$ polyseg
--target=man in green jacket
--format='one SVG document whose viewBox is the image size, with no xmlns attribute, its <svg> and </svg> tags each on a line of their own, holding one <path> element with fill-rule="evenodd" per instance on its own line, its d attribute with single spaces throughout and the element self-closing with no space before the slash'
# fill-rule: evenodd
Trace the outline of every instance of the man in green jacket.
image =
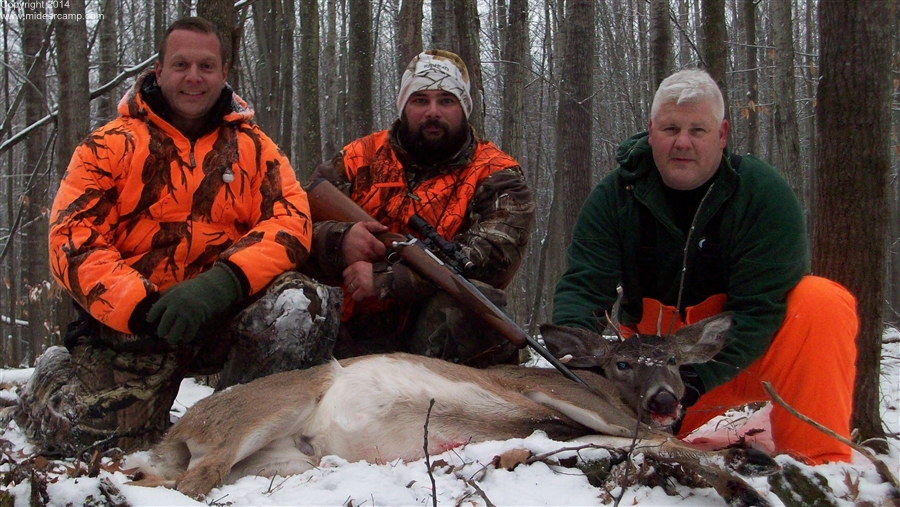
<svg viewBox="0 0 900 507">
<path fill-rule="evenodd" d="M 622 288 L 618 321 L 625 331 L 669 335 L 679 327 L 727 310 L 734 314 L 726 347 L 709 363 L 682 366 L 682 376 L 687 388 L 682 404 L 687 411 L 679 429 L 682 437 L 725 410 L 749 402 L 769 399 L 760 382 L 768 380 L 790 405 L 842 435 L 849 436 L 855 368 L 857 320 L 854 297 L 837 283 L 809 275 L 810 263 L 803 210 L 791 189 L 775 169 L 753 156 L 733 157 L 725 147 L 728 129 L 721 92 L 706 71 L 684 69 L 661 82 L 652 106 L 649 131 L 633 136 L 621 144 L 616 157 L 620 165 L 595 188 L 580 212 L 567 253 L 568 268 L 555 289 L 553 319 L 556 324 L 601 330 Z M 777 406 L 771 414 L 772 438 L 777 450 L 789 452 L 810 462 L 850 461 L 850 448 L 808 426 Z"/>
</svg>

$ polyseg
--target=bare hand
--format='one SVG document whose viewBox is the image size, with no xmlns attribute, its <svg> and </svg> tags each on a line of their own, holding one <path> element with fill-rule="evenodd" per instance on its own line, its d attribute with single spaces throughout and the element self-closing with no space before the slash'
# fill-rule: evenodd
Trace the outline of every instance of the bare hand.
<svg viewBox="0 0 900 507">
<path fill-rule="evenodd" d="M 369 297 L 376 296 L 373 279 L 373 267 L 372 263 L 364 261 L 357 261 L 346 268 L 343 272 L 343 278 L 344 286 L 355 302 Z"/>
<path fill-rule="evenodd" d="M 348 266 L 360 261 L 365 261 L 369 263 L 377 262 L 383 260 L 387 247 L 372 234 L 388 231 L 387 227 L 377 222 L 356 222 L 345 234 L 341 246 L 345 264 Z"/>
</svg>

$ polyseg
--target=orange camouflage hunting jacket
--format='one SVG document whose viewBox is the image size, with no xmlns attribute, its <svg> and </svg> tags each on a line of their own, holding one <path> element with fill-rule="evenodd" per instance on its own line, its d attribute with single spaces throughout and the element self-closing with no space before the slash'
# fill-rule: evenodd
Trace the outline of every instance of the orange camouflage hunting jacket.
<svg viewBox="0 0 900 507">
<path fill-rule="evenodd" d="M 409 192 L 406 172 L 389 143 L 390 131 L 384 130 L 357 140 L 344 147 L 343 161 L 347 179 L 352 182 L 350 197 L 374 218 L 386 226 L 393 232 L 404 233 L 408 232 L 407 224 L 411 216 L 417 213 L 436 229 L 443 238 L 453 238 L 458 233 L 466 217 L 467 210 L 481 182 L 493 173 L 504 169 L 520 167 L 517 162 L 488 141 L 478 141 L 472 159 L 455 171 L 450 171 L 425 180 Z"/>
<path fill-rule="evenodd" d="M 312 232 L 308 201 L 284 153 L 251 121 L 253 112 L 236 94 L 219 127 L 192 142 L 157 115 L 139 93 L 145 79 L 155 79 L 152 73 L 144 74 L 118 104 L 119 117 L 90 134 L 76 149 L 55 199 L 50 218 L 49 249 L 52 274 L 81 306 L 102 323 L 121 332 L 129 332 L 128 321 L 135 307 L 146 297 L 207 270 L 217 261 L 225 261 L 242 272 L 251 295 L 266 286 L 274 277 L 301 264 L 309 254 Z M 230 168 L 234 180 L 227 184 L 223 177 Z"/>
<path fill-rule="evenodd" d="M 474 277 L 499 286 L 504 286 L 515 272 L 526 246 L 534 211 L 534 204 L 518 162 L 488 141 L 478 139 L 473 132 L 473 144 L 439 173 L 429 175 L 410 189 L 409 176 L 413 167 L 405 167 L 397 154 L 403 149 L 391 139 L 393 129 L 376 132 L 347 144 L 339 155 L 351 199 L 391 231 L 404 234 L 411 232 L 407 224 L 411 216 L 416 213 L 432 225 L 442 237 L 459 241 L 479 269 Z M 356 313 L 378 312 L 393 306 L 391 301 L 370 299 L 356 303 L 349 294 L 345 297 L 342 318 L 346 320 Z M 492 195 L 491 205 L 472 207 L 474 201 L 484 201 L 487 194 Z M 484 184 L 491 176 L 495 177 L 504 171 L 506 177 L 491 185 Z M 511 192 L 515 189 L 516 197 L 494 192 L 507 186 Z"/>
</svg>

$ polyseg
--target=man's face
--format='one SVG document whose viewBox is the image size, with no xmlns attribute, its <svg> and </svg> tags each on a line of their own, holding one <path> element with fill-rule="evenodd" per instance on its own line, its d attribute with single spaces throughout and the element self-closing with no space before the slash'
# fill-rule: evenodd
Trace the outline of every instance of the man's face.
<svg viewBox="0 0 900 507">
<path fill-rule="evenodd" d="M 410 133 L 420 138 L 426 144 L 436 147 L 444 144 L 458 133 L 464 123 L 465 115 L 462 107 L 457 97 L 450 92 L 439 90 L 427 90 L 413 93 L 408 100 L 404 108 L 406 119 Z"/>
<path fill-rule="evenodd" d="M 649 124 L 649 137 L 648 141 L 652 148 L 653 158 L 663 180 L 668 187 L 679 190 L 691 190 L 699 187 L 708 181 L 715 173 L 719 167 L 726 142 L 728 127 L 728 121 L 717 122 L 709 101 L 679 104 L 672 102 L 663 104 Z"/>
<path fill-rule="evenodd" d="M 175 116 L 175 121 L 200 119 L 210 112 L 224 88 L 227 75 L 227 71 L 222 62 L 218 38 L 215 34 L 194 32 L 189 30 L 175 30 L 169 34 L 162 65 L 158 60 L 155 69 L 156 77 L 163 94 Z"/>
</svg>

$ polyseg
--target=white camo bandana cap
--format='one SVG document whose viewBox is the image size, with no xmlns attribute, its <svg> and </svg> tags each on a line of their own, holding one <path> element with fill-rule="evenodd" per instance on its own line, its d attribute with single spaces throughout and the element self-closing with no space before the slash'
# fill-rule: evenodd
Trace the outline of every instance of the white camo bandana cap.
<svg viewBox="0 0 900 507">
<path fill-rule="evenodd" d="M 437 50 L 428 50 L 416 56 L 409 64 L 403 74 L 397 103 L 399 116 L 401 115 L 409 98 L 414 92 L 430 90 L 443 90 L 451 93 L 458 98 L 467 118 L 472 111 L 473 103 L 471 98 L 468 72 L 465 64 L 459 56 L 449 51 Z"/>
</svg>

